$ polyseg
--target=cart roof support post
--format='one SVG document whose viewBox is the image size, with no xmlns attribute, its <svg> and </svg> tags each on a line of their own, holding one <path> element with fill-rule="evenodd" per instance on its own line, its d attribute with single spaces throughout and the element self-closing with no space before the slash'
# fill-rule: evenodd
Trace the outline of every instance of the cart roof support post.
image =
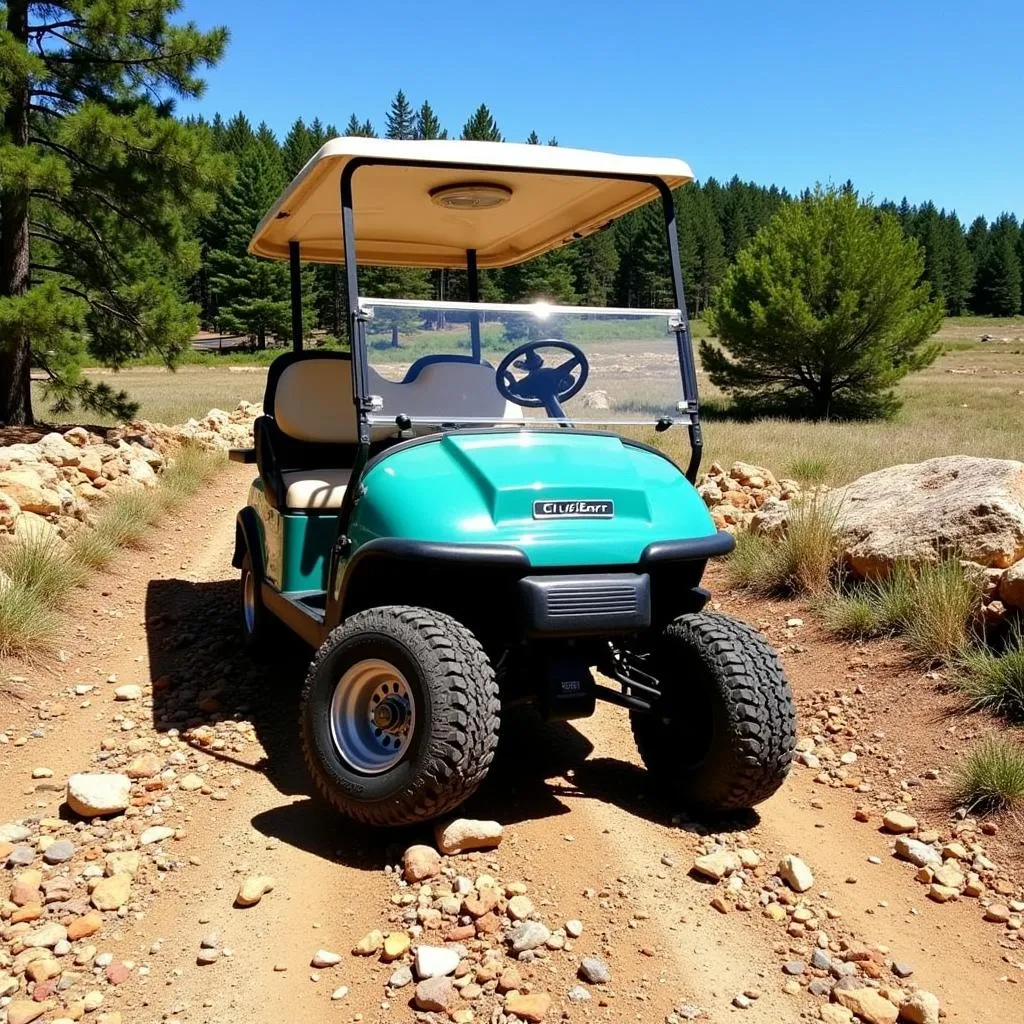
<svg viewBox="0 0 1024 1024">
<path fill-rule="evenodd" d="M 301 351 L 303 347 L 303 337 L 301 287 L 300 243 L 296 241 L 289 241 L 290 286 L 292 333 L 292 347 L 295 352 Z"/>
<path fill-rule="evenodd" d="M 474 303 L 479 302 L 479 277 L 477 263 L 477 249 L 467 249 L 467 296 L 469 301 Z M 482 353 L 479 314 L 473 313 L 470 319 L 471 344 L 473 358 L 478 362 L 482 362 Z"/>
</svg>

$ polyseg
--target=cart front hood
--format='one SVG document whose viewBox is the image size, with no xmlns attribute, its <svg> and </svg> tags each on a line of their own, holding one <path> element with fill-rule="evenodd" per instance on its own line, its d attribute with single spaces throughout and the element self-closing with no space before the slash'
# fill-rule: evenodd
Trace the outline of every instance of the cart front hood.
<svg viewBox="0 0 1024 1024">
<path fill-rule="evenodd" d="M 364 478 L 365 492 L 357 505 L 349 534 L 356 546 L 382 536 L 440 543 L 508 544 L 523 551 L 533 566 L 558 566 L 636 564 L 644 548 L 655 542 L 713 536 L 716 529 L 702 500 L 676 465 L 653 449 L 623 441 L 615 435 L 574 431 L 493 431 L 453 434 L 397 447 L 374 464 Z"/>
</svg>

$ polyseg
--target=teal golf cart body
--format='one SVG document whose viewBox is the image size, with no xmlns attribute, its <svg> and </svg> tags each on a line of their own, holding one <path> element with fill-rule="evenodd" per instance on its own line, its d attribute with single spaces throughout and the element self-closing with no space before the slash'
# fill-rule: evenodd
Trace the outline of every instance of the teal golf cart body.
<svg viewBox="0 0 1024 1024">
<path fill-rule="evenodd" d="M 291 261 L 294 348 L 271 364 L 253 449 L 231 454 L 258 467 L 247 505 L 238 515 L 234 564 L 240 569 L 242 634 L 256 648 L 284 626 L 317 649 L 304 688 L 301 732 L 306 761 L 318 789 L 338 810 L 367 823 L 400 824 L 441 815 L 466 799 L 482 781 L 493 756 L 503 707 L 528 702 L 550 719 L 589 716 L 600 699 L 627 708 L 643 760 L 678 800 L 719 810 L 748 806 L 772 793 L 786 776 L 794 740 L 792 697 L 777 660 L 757 632 L 724 616 L 702 612 L 709 595 L 699 585 L 707 560 L 731 551 L 733 537 L 717 531 L 694 486 L 702 449 L 696 381 L 679 261 L 672 191 L 693 178 L 682 160 L 621 157 L 562 148 L 466 142 L 412 142 L 343 138 L 322 146 L 269 211 L 249 244 L 254 254 Z M 669 302 L 647 308 L 562 307 L 532 294 L 522 304 L 480 301 L 481 270 L 515 267 L 603 228 L 616 217 L 660 199 L 665 220 Z M 303 262 L 344 263 L 349 315 L 348 350 L 303 346 L 300 266 Z M 430 268 L 435 292 L 457 298 L 378 297 L 360 294 L 360 264 Z M 684 431 L 689 452 L 684 469 L 652 442 Z"/>
</svg>

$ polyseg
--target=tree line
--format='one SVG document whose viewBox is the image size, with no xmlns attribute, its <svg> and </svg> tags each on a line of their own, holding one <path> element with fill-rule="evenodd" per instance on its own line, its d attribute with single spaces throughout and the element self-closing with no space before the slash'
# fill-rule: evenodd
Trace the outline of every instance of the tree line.
<svg viewBox="0 0 1024 1024">
<path fill-rule="evenodd" d="M 235 166 L 234 182 L 223 190 L 213 211 L 197 226 L 204 250 L 200 270 L 190 283 L 190 296 L 201 306 L 203 322 L 214 329 L 249 333 L 262 348 L 269 334 L 286 335 L 290 328 L 288 269 L 245 255 L 245 245 L 259 220 L 287 183 L 324 142 L 338 135 L 379 137 L 373 122 L 352 114 L 341 134 L 334 124 L 297 119 L 280 142 L 264 121 L 255 126 L 241 111 L 230 118 L 190 119 L 191 126 L 207 135 L 212 148 Z M 607 230 L 519 266 L 481 273 L 481 296 L 484 300 L 514 302 L 540 295 L 557 302 L 601 306 L 664 306 L 673 302 L 660 208 L 655 204 L 620 219 Z M 942 299 L 947 316 L 975 313 L 1005 316 L 1023 312 L 1021 275 L 1024 262 L 1024 232 L 1014 215 L 1006 212 L 990 224 L 980 216 L 966 229 L 957 215 L 927 202 L 917 207 L 904 200 L 876 203 L 877 212 L 894 214 L 906 235 L 919 243 L 925 256 L 923 278 Z M 712 177 L 676 190 L 682 266 L 690 315 L 702 315 L 738 254 L 783 205 L 799 198 L 776 186 L 763 186 L 734 177 L 724 184 Z M 464 273 L 366 267 L 360 272 L 361 292 L 380 297 L 465 299 Z M 305 269 L 306 323 L 336 336 L 345 333 L 344 276 L 336 266 Z M 446 139 L 450 137 L 428 101 L 416 108 L 400 89 L 384 115 L 383 137 L 394 139 Z M 465 140 L 506 141 L 491 111 L 482 103 L 465 122 L 457 136 Z M 535 130 L 524 142 L 542 144 Z M 854 191 L 850 181 L 841 190 Z"/>
</svg>

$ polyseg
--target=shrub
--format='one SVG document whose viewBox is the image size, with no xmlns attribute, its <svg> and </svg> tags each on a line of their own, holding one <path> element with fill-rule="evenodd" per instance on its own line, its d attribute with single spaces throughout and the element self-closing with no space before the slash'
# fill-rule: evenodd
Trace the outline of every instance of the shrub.
<svg viewBox="0 0 1024 1024">
<path fill-rule="evenodd" d="M 838 511 L 833 504 L 812 499 L 794 504 L 788 520 L 785 534 L 777 539 L 748 533 L 738 535 L 736 548 L 728 560 L 728 572 L 734 585 L 746 587 L 761 593 L 798 593 L 820 596 L 828 590 L 831 574 L 836 562 L 837 546 L 836 524 Z"/>
<path fill-rule="evenodd" d="M 107 539 L 116 547 L 139 547 L 148 530 L 156 501 L 149 492 L 138 490 L 126 490 L 118 494 L 107 503 L 100 514 L 93 528 L 96 534 Z"/>
<path fill-rule="evenodd" d="M 1024 746 L 1007 736 L 991 734 L 969 752 L 956 769 L 953 782 L 953 799 L 960 805 L 965 805 L 973 811 L 982 813 L 1011 807 L 1024 798 Z"/>
<path fill-rule="evenodd" d="M 117 545 L 108 535 L 98 532 L 94 529 L 84 529 L 79 531 L 71 541 L 70 548 L 72 557 L 81 564 L 91 570 L 98 570 L 107 568 L 114 562 L 118 549 Z"/>
<path fill-rule="evenodd" d="M 9 543 L 0 548 L 0 570 L 15 585 L 20 587 L 43 603 L 53 603 L 62 601 L 71 589 L 84 583 L 87 574 L 85 568 L 70 555 L 66 544 L 57 537 L 50 535 L 37 535 L 30 538 Z"/>
<path fill-rule="evenodd" d="M 58 622 L 55 613 L 34 593 L 18 583 L 0 578 L 0 658 L 29 655 L 34 652 L 51 648 L 55 644 L 58 633 Z"/>
<path fill-rule="evenodd" d="M 954 684 L 966 695 L 973 708 L 988 710 L 1017 721 L 1024 721 L 1024 629 L 1018 626 L 1013 629 L 1008 642 L 1000 654 L 985 648 L 976 648 L 966 652 L 957 660 L 953 677 Z"/>
<path fill-rule="evenodd" d="M 980 603 L 982 594 L 981 581 L 955 557 L 947 556 L 934 565 L 923 565 L 916 571 L 913 588 L 913 602 L 908 610 L 903 632 L 907 643 L 918 656 L 928 663 L 950 660 L 968 648 L 970 623 Z"/>
</svg>

